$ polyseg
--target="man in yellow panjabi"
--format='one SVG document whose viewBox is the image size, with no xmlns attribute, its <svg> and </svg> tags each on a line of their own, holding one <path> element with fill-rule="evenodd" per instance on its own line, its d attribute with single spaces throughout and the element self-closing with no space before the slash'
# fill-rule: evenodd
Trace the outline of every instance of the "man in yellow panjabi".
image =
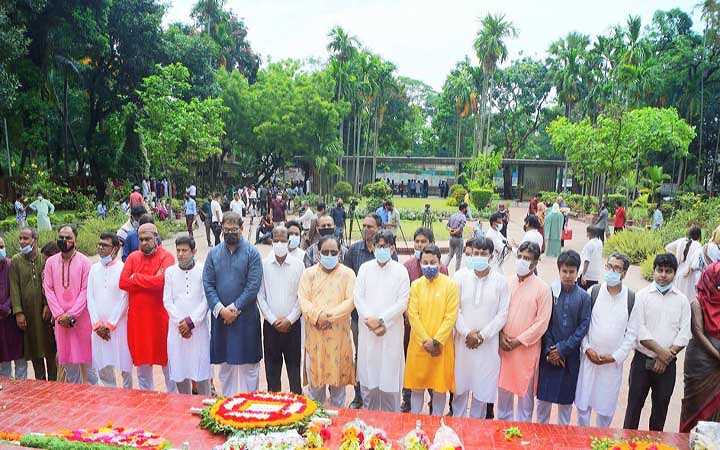
<svg viewBox="0 0 720 450">
<path fill-rule="evenodd" d="M 431 244 L 424 249 L 421 255 L 421 268 L 423 276 L 412 283 L 407 311 L 411 329 L 404 379 L 404 387 L 411 390 L 411 413 L 418 414 L 422 410 L 425 389 L 432 389 L 432 411 L 434 416 L 443 416 L 445 408 L 447 393 L 454 390 L 454 349 L 452 335 L 458 313 L 459 291 L 454 281 L 446 275 L 439 273 L 440 259 L 440 251 L 438 247 Z"/>
</svg>

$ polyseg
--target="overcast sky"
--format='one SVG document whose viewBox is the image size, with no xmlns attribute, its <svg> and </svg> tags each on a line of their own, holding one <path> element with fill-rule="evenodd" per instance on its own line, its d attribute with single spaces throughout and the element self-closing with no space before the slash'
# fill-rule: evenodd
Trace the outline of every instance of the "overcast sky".
<svg viewBox="0 0 720 450">
<path fill-rule="evenodd" d="M 608 0 L 598 1 L 576 0 L 300 0 L 227 0 L 226 6 L 244 19 L 249 31 L 248 37 L 253 49 L 261 55 L 263 62 L 288 58 L 326 57 L 327 34 L 333 26 L 340 25 L 361 41 L 364 46 L 396 64 L 399 74 L 424 81 L 437 90 L 441 88 L 447 74 L 458 60 L 473 54 L 472 43 L 479 26 L 479 18 L 488 13 L 503 13 L 516 27 L 520 35 L 509 42 L 512 59 L 520 53 L 543 58 L 550 43 L 574 30 L 593 35 L 605 33 L 613 24 L 625 23 L 628 14 L 641 15 L 643 26 L 649 23 L 655 10 L 678 7 L 692 15 L 695 29 L 701 29 L 698 0 Z M 190 12 L 196 0 L 169 0 L 170 7 L 165 22 L 190 22 Z"/>
</svg>

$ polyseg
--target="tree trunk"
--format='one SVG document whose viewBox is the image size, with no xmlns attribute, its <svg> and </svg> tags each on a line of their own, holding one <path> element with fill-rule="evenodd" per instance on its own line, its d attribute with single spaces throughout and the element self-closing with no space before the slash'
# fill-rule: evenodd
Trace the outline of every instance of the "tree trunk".
<svg viewBox="0 0 720 450">
<path fill-rule="evenodd" d="M 720 147 L 720 127 L 718 127 L 715 150 L 714 155 L 711 175 L 710 182 L 710 191 L 711 195 L 715 193 L 715 180 L 717 167 L 719 163 L 718 159 Z"/>
<path fill-rule="evenodd" d="M 503 199 L 512 199 L 512 168 L 509 164 L 503 166 Z"/>
<path fill-rule="evenodd" d="M 354 186 L 356 192 L 360 192 L 361 188 L 360 183 L 360 151 L 359 153 L 360 145 L 360 139 L 362 123 L 356 112 L 355 123 L 355 181 Z"/>
</svg>

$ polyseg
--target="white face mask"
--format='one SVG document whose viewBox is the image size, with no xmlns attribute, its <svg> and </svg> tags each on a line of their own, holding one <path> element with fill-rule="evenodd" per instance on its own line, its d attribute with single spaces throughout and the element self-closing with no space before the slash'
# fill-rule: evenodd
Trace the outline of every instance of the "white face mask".
<svg viewBox="0 0 720 450">
<path fill-rule="evenodd" d="M 498 225 L 494 225 L 496 226 L 494 227 L 497 232 L 501 232 L 502 228 L 503 228 L 503 224 L 496 224 Z"/>
<path fill-rule="evenodd" d="M 272 245 L 274 253 L 276 256 L 281 258 L 287 255 L 288 253 L 288 243 L 286 242 L 273 242 Z"/>
<path fill-rule="evenodd" d="M 293 250 L 299 247 L 300 243 L 300 236 L 296 235 L 290 235 L 289 238 L 288 245 L 289 249 Z"/>
<path fill-rule="evenodd" d="M 518 258 L 516 261 L 516 271 L 517 275 L 522 277 L 527 276 L 530 272 L 530 268 L 531 264 L 529 261 L 522 259 Z"/>
</svg>

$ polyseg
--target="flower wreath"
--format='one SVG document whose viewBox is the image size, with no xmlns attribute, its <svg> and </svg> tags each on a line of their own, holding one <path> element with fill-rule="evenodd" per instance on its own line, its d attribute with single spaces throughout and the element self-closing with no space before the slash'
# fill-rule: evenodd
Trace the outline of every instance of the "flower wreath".
<svg viewBox="0 0 720 450">
<path fill-rule="evenodd" d="M 237 394 L 231 397 L 220 398 L 200 412 L 201 418 L 200 426 L 216 434 L 248 434 L 278 432 L 293 429 L 303 431 L 313 419 L 328 416 L 323 408 L 314 401 L 303 396 L 286 392 L 247 392 Z"/>
<path fill-rule="evenodd" d="M 25 447 L 34 448 L 50 448 L 60 450 L 101 450 L 132 449 L 157 450 L 170 448 L 170 442 L 155 434 L 137 429 L 127 429 L 108 425 L 95 429 L 64 430 L 53 434 L 31 433 L 21 435 L 17 433 L 0 433 L 0 440 L 16 442 Z"/>
</svg>

